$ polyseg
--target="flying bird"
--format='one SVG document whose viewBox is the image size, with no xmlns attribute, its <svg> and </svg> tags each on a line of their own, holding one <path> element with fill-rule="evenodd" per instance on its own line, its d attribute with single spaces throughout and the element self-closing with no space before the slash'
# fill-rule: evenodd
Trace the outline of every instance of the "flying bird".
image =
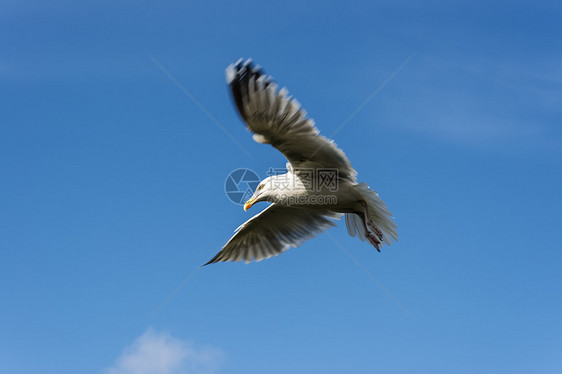
<svg viewBox="0 0 562 374">
<path fill-rule="evenodd" d="M 377 193 L 364 183 L 357 183 L 357 173 L 341 149 L 331 140 L 321 135 L 314 122 L 296 100 L 290 96 L 285 88 L 279 89 L 275 81 L 249 59 L 245 61 L 240 60 L 226 68 L 226 80 L 232 94 L 237 110 L 258 143 L 269 144 L 282 153 L 287 159 L 287 173 L 270 176 L 260 182 L 252 196 L 244 205 L 245 211 L 256 203 L 265 201 L 272 203 L 267 208 L 241 225 L 219 253 L 206 264 L 227 261 L 259 261 L 278 255 L 291 248 L 297 247 L 335 225 L 334 221 L 344 216 L 349 235 L 367 241 L 379 251 L 383 244 L 390 245 L 392 240 L 397 240 L 396 225 L 390 212 Z"/>
</svg>

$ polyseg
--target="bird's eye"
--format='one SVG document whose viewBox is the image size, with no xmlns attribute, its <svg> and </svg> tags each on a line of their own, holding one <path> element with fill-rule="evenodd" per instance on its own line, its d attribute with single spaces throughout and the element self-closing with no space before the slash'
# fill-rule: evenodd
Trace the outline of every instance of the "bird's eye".
<svg viewBox="0 0 562 374">
<path fill-rule="evenodd" d="M 262 190 L 265 186 L 266 185 L 259 185 L 258 188 L 258 190 Z"/>
</svg>

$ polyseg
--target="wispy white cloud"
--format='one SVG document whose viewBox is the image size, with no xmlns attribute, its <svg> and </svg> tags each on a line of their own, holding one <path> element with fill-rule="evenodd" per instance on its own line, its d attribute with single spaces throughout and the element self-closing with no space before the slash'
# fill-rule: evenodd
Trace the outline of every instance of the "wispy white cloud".
<svg viewBox="0 0 562 374">
<path fill-rule="evenodd" d="M 168 333 L 158 332 L 150 328 L 127 347 L 111 367 L 105 369 L 104 374 L 209 374 L 216 373 L 223 356 L 222 350 L 212 347 L 197 347 L 192 343 L 173 337 Z"/>
<path fill-rule="evenodd" d="M 411 68 L 412 72 L 399 102 L 389 103 L 393 116 L 391 124 L 447 141 L 475 146 L 515 145 L 519 149 L 533 144 L 542 146 L 560 144 L 560 132 L 558 128 L 558 119 L 562 113 L 559 105 L 555 105 L 555 100 L 562 87 L 562 72 L 553 64 L 542 63 L 526 64 L 494 59 L 470 59 L 442 60 L 422 55 Z"/>
</svg>

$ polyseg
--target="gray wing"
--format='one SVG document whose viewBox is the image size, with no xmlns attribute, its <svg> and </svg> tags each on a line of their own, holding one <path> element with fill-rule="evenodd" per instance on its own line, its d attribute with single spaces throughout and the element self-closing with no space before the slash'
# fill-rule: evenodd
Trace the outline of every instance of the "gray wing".
<svg viewBox="0 0 562 374">
<path fill-rule="evenodd" d="M 286 88 L 279 90 L 277 85 L 270 76 L 266 76 L 262 69 L 248 60 L 244 62 L 240 60 L 226 69 L 226 76 L 227 82 L 230 86 L 237 109 L 249 128 L 255 134 L 253 139 L 260 143 L 270 144 L 284 154 L 296 173 L 299 169 L 322 168 L 336 168 L 340 178 L 356 182 L 356 172 L 343 152 L 334 142 L 319 134 L 313 120 L 306 116 L 306 112 L 300 105 L 296 99 L 290 97 Z"/>
<path fill-rule="evenodd" d="M 339 219 L 341 214 L 325 210 L 308 210 L 273 204 L 247 221 L 239 227 L 231 238 L 218 254 L 205 265 L 218 262 L 229 261 L 244 261 L 248 263 L 254 260 L 260 261 L 279 254 L 293 247 L 298 247 L 306 241 L 315 237 L 329 228 L 335 225 L 332 219 Z"/>
</svg>

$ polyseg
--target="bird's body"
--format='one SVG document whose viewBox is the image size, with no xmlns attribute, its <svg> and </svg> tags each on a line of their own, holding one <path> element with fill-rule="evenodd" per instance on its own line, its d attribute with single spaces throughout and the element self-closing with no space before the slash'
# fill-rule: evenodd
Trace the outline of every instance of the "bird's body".
<svg viewBox="0 0 562 374">
<path fill-rule="evenodd" d="M 333 184 L 338 188 L 332 188 L 325 186 L 317 188 L 307 186 L 308 180 L 303 180 L 298 173 L 290 172 L 278 176 L 274 176 L 267 182 L 276 186 L 287 185 L 294 187 L 277 189 L 276 193 L 269 197 L 268 201 L 274 203 L 285 206 L 290 206 L 303 209 L 318 210 L 328 209 L 340 213 L 352 213 L 351 207 L 356 203 L 361 200 L 361 195 L 353 188 L 356 184 L 344 179 L 336 179 Z"/>
<path fill-rule="evenodd" d="M 271 176 L 261 181 L 253 195 L 244 206 L 245 211 L 257 202 L 266 201 L 272 203 L 269 207 L 246 222 L 237 229 L 234 235 L 218 254 L 206 264 L 223 261 L 245 261 L 260 260 L 277 255 L 292 247 L 296 247 L 334 225 L 333 220 L 345 215 L 346 224 L 349 234 L 368 241 L 379 251 L 383 243 L 390 245 L 392 239 L 397 240 L 396 226 L 387 208 L 376 192 L 372 190 L 364 183 L 357 183 L 356 172 L 343 152 L 330 140 L 320 135 L 313 121 L 308 118 L 298 102 L 290 97 L 285 89 L 278 90 L 277 85 L 248 59 L 244 64 L 241 60 L 227 68 L 226 73 L 238 111 L 254 135 L 254 140 L 260 143 L 271 144 L 288 158 L 287 173 Z"/>
</svg>

